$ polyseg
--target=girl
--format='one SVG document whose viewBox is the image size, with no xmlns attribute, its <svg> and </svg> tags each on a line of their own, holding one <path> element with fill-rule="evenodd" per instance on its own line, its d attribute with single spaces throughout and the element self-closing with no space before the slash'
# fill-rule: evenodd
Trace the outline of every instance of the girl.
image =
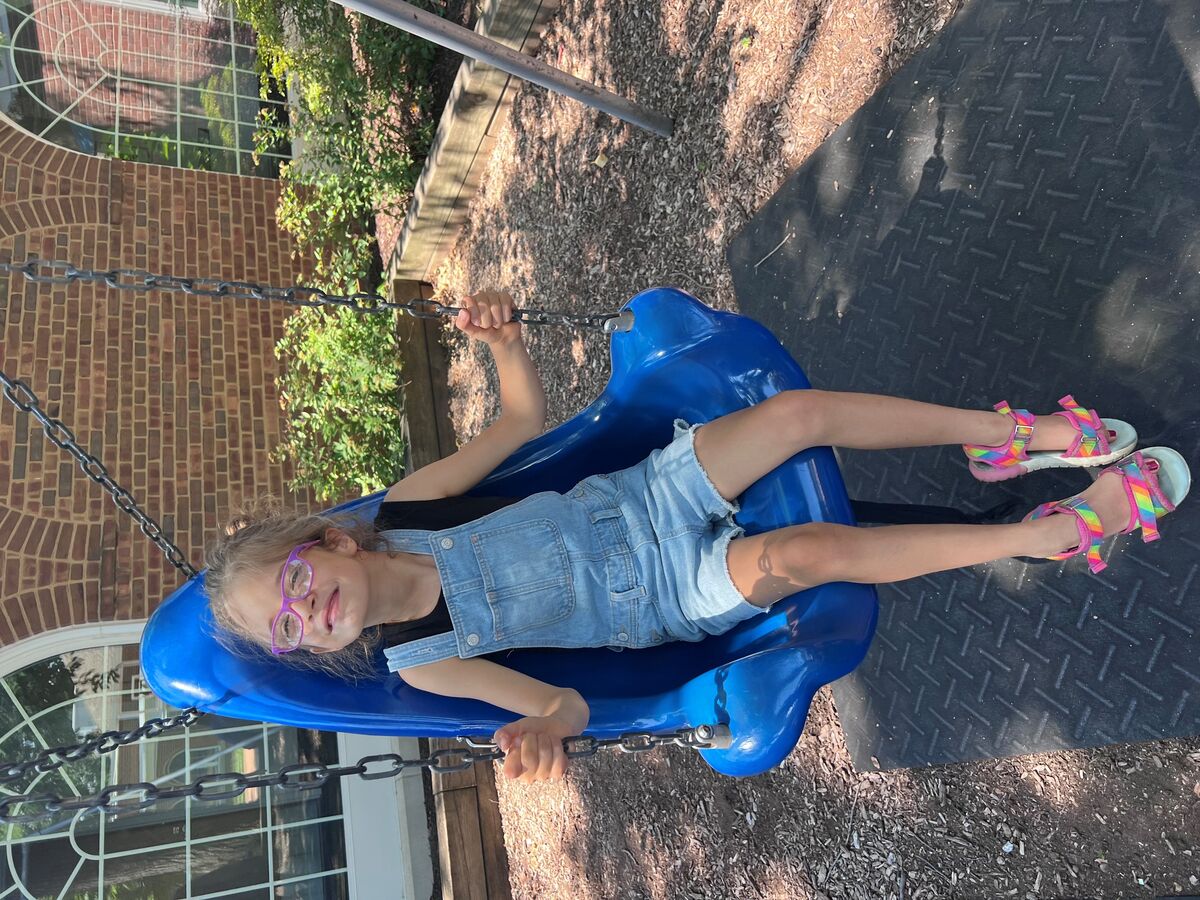
<svg viewBox="0 0 1200 900">
<path fill-rule="evenodd" d="M 645 646 L 721 633 L 792 593 L 829 581 L 884 583 L 1012 556 L 1064 558 L 1085 552 L 1093 573 L 1103 568 L 1097 547 L 1104 536 L 1141 527 L 1144 541 L 1157 538 L 1156 518 L 1176 508 L 1191 484 L 1183 457 L 1164 447 L 1131 454 L 1137 438 L 1132 426 L 1080 407 L 1068 395 L 1060 412 L 1041 417 L 998 403 L 997 413 L 955 409 L 888 397 L 812 390 L 790 391 L 697 427 L 678 423 L 675 441 L 630 469 L 586 479 L 566 494 L 541 493 L 519 501 L 461 496 L 544 427 L 545 399 L 506 293 L 483 293 L 467 299 L 454 324 L 491 348 L 499 376 L 502 413 L 493 425 L 453 454 L 396 483 L 388 492 L 373 529 L 262 508 L 236 520 L 208 554 L 207 588 L 217 621 L 229 632 L 292 663 L 326 668 L 351 677 L 374 674 L 373 654 L 382 643 L 390 669 L 418 689 L 449 696 L 470 697 L 510 710 L 523 717 L 495 732 L 507 776 L 530 781 L 561 776 L 567 762 L 560 739 L 586 729 L 590 709 L 577 692 L 548 685 L 481 656 L 516 647 Z M 1111 466 L 1081 495 L 1040 506 L 1020 523 L 1000 525 L 906 525 L 865 529 L 813 522 L 746 537 L 732 519 L 738 496 L 759 478 L 803 449 L 819 445 L 877 449 L 963 443 L 972 475 L 996 481 L 1048 466 Z"/>
</svg>

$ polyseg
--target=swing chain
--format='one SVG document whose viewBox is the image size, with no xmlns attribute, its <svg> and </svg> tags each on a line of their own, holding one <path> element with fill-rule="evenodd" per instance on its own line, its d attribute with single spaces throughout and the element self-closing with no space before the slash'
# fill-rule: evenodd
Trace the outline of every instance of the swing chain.
<svg viewBox="0 0 1200 900">
<path fill-rule="evenodd" d="M 63 798 L 48 794 L 25 794 L 0 797 L 0 824 L 32 822 L 54 813 L 96 810 L 109 814 L 140 810 L 157 802 L 190 797 L 200 800 L 232 800 L 251 788 L 274 787 L 286 790 L 309 791 L 324 787 L 329 781 L 355 775 L 367 780 L 394 778 L 411 769 L 426 769 L 439 773 L 463 771 L 477 763 L 504 760 L 505 754 L 492 742 L 462 738 L 468 747 L 438 749 L 426 757 L 407 759 L 400 754 L 388 753 L 362 757 L 353 765 L 331 766 L 320 763 L 299 763 L 286 766 L 276 772 L 259 774 L 209 773 L 188 785 L 165 789 L 149 782 L 111 785 L 88 797 Z M 703 725 L 660 734 L 633 731 L 612 739 L 597 739 L 583 734 L 562 739 L 568 758 L 592 757 L 605 748 L 615 747 L 625 752 L 641 752 L 669 744 L 700 749 L 726 748 L 731 744 L 728 725 Z M 16 813 L 12 811 L 25 803 L 41 807 L 37 811 Z M 136 739 L 124 740 L 123 733 L 111 732 L 96 739 L 120 733 L 123 739 L 109 749 Z M 197 711 L 189 710 L 175 718 L 181 720 Z M 67 759 L 49 766 L 56 769 Z M 31 764 L 20 764 L 26 772 Z M 52 754 L 67 747 L 45 752 Z M 174 721 L 167 728 L 182 722 Z"/>
<path fill-rule="evenodd" d="M 39 398 L 23 380 L 11 378 L 0 370 L 0 381 L 5 397 L 20 411 L 32 415 L 42 426 L 47 439 L 56 446 L 68 452 L 77 462 L 85 475 L 109 492 L 114 504 L 137 522 L 142 533 L 163 552 L 169 562 L 189 579 L 199 573 L 188 561 L 182 550 L 169 539 L 161 527 L 141 509 L 130 492 L 116 483 L 100 460 L 81 447 L 71 429 L 60 419 L 52 417 L 43 410 Z"/>
<path fill-rule="evenodd" d="M 701 725 L 658 734 L 643 731 L 622 733 L 618 738 L 599 738 L 589 735 L 577 735 L 563 739 L 564 752 L 568 759 L 592 757 L 602 750 L 614 748 L 626 753 L 640 753 L 662 746 L 677 746 L 696 749 L 724 749 L 730 747 L 731 733 L 728 725 Z M 462 738 L 471 748 L 496 748 L 495 743 Z"/>
<path fill-rule="evenodd" d="M 78 761 L 94 753 L 103 754 L 112 752 L 122 746 L 139 741 L 145 737 L 154 737 L 179 727 L 189 727 L 207 714 L 195 708 L 189 708 L 172 717 L 149 719 L 137 728 L 127 731 L 113 730 L 94 735 L 79 744 L 46 748 L 36 758 L 22 762 L 10 762 L 0 763 L 0 784 L 19 780 L 31 772 L 45 773 L 57 770 L 67 763 Z"/>
<path fill-rule="evenodd" d="M 260 285 L 254 282 L 230 281 L 206 277 L 186 278 L 169 275 L 158 275 L 139 269 L 87 270 L 78 268 L 69 262 L 34 258 L 24 263 L 0 262 L 0 272 L 18 272 L 30 281 L 53 284 L 68 284 L 81 281 L 103 284 L 113 289 L 141 292 L 152 290 L 179 292 L 192 296 L 251 299 L 263 302 L 279 301 L 298 307 L 338 306 L 362 314 L 379 314 L 395 310 L 421 320 L 457 316 L 461 307 L 447 306 L 431 299 L 415 299 L 405 303 L 390 301 L 377 293 L 361 292 L 345 295 L 329 294 L 319 288 L 304 286 L 281 288 Z M 609 333 L 631 330 L 633 321 L 631 312 L 577 314 L 528 309 L 513 310 L 513 319 L 529 325 L 559 325 Z"/>
</svg>

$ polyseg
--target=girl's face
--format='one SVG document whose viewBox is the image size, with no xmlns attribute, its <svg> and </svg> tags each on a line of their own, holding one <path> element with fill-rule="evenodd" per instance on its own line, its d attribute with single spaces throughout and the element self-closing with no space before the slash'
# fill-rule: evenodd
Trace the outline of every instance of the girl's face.
<svg viewBox="0 0 1200 900">
<path fill-rule="evenodd" d="M 331 532 L 337 538 L 330 547 L 314 546 L 303 550 L 299 556 L 312 567 L 311 587 L 303 599 L 290 602 L 290 607 L 303 621 L 303 637 L 300 646 L 314 653 L 327 652 L 342 649 L 358 638 L 363 630 L 368 609 L 368 580 L 355 542 L 341 532 Z M 266 570 L 245 575 L 233 586 L 231 612 L 247 631 L 268 647 L 271 642 L 271 627 L 283 604 L 280 586 L 285 558 Z"/>
</svg>

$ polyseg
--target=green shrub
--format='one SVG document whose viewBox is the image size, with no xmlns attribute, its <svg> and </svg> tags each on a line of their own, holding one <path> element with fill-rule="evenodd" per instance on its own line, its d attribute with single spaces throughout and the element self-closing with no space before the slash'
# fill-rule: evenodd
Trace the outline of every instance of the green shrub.
<svg viewBox="0 0 1200 900">
<path fill-rule="evenodd" d="M 395 313 L 364 315 L 341 309 L 304 308 L 289 317 L 274 353 L 285 363 L 279 380 L 280 400 L 287 413 L 282 443 L 273 451 L 276 461 L 289 460 L 296 469 L 292 488 L 310 487 L 321 501 L 341 499 L 352 493 L 376 491 L 389 485 L 401 476 L 404 454 Z"/>
<path fill-rule="evenodd" d="M 403 216 L 433 136 L 435 116 L 430 108 L 429 71 L 436 52 L 432 44 L 325 0 L 236 0 L 237 15 L 256 31 L 262 96 L 286 94 L 291 83 L 296 101 L 286 121 L 275 117 L 278 107 L 263 107 L 255 134 L 256 152 L 303 144 L 302 159 L 281 166 L 277 220 L 312 262 L 311 284 L 333 293 L 348 294 L 377 282 L 382 267 L 373 230 L 377 211 Z M 305 309 L 290 318 L 274 351 L 282 363 L 279 387 L 286 425 L 284 437 L 274 456 L 295 466 L 294 488 L 310 487 L 320 500 L 339 499 L 352 492 L 378 490 L 400 477 L 404 452 L 394 316 Z"/>
<path fill-rule="evenodd" d="M 269 112 L 261 113 L 255 137 L 257 153 L 287 142 L 304 145 L 302 160 L 281 166 L 280 224 L 313 259 L 318 284 L 327 289 L 350 291 L 350 281 L 367 277 L 375 251 L 373 219 L 378 211 L 403 216 L 435 131 L 428 76 L 435 52 L 433 45 L 384 23 L 346 10 L 327 0 L 236 0 L 239 17 L 248 22 L 256 32 L 263 95 L 286 93 L 286 85 L 292 83 L 296 97 L 289 121 L 274 120 Z"/>
</svg>

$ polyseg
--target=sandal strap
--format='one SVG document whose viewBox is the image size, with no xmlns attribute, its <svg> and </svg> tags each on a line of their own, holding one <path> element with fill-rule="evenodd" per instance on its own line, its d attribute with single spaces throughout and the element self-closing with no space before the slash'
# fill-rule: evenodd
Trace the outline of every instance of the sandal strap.
<svg viewBox="0 0 1200 900">
<path fill-rule="evenodd" d="M 1028 460 L 1027 447 L 1032 438 L 1036 417 L 1025 409 L 1013 409 L 1006 400 L 993 405 L 995 410 L 1013 420 L 1013 431 L 1005 444 L 992 447 L 965 443 L 962 448 L 970 460 L 1001 468 L 1016 465 Z"/>
<path fill-rule="evenodd" d="M 1098 573 L 1107 567 L 1100 555 L 1100 547 L 1104 533 L 1099 517 L 1086 501 L 1077 496 L 1065 500 L 1041 504 L 1026 518 L 1035 519 L 1054 514 L 1066 514 L 1073 515 L 1079 532 L 1079 543 L 1072 549 L 1047 557 L 1053 560 L 1063 560 L 1085 552 L 1088 566 L 1093 574 Z"/>
<path fill-rule="evenodd" d="M 1158 481 L 1157 475 L 1158 463 L 1154 460 L 1145 458 L 1141 452 L 1137 452 L 1105 470 L 1100 475 L 1112 473 L 1120 476 L 1130 508 L 1130 520 L 1121 533 L 1130 533 L 1141 528 L 1143 542 L 1149 543 L 1160 538 L 1157 522 L 1158 517 L 1173 510 L 1174 506 L 1164 494 Z"/>
<path fill-rule="evenodd" d="M 1064 455 L 1071 458 L 1084 458 L 1108 455 L 1111 451 L 1106 426 L 1094 410 L 1089 410 L 1079 404 L 1072 395 L 1068 394 L 1058 401 L 1065 411 L 1052 413 L 1067 419 L 1078 434 Z"/>
</svg>

